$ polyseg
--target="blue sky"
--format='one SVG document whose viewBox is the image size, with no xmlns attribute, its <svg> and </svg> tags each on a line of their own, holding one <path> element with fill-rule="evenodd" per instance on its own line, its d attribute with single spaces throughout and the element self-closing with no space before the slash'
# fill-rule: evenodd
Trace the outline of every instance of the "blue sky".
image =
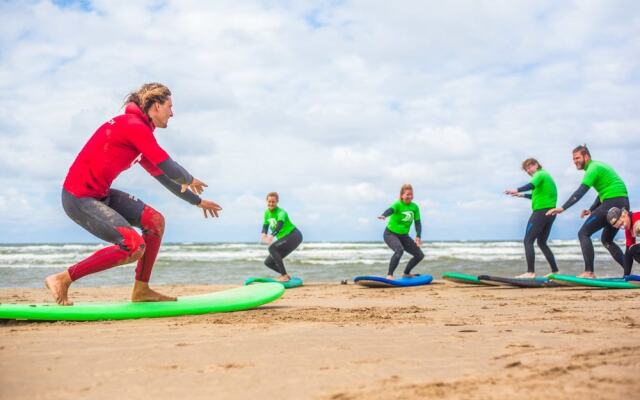
<svg viewBox="0 0 640 400">
<path fill-rule="evenodd" d="M 393 202 L 402 183 L 413 183 L 423 216 L 424 237 L 429 240 L 520 239 L 530 212 L 528 201 L 506 197 L 501 191 L 527 183 L 528 178 L 520 169 L 521 160 L 535 156 L 556 179 L 561 203 L 577 188 L 582 175 L 571 164 L 571 148 L 586 141 L 595 159 L 610 163 L 628 183 L 632 208 L 640 208 L 636 150 L 640 144 L 640 40 L 640 4 L 633 1 L 471 1 L 435 2 L 332 1 L 314 2 L 258 1 L 176 2 L 162 1 L 17 1 L 0 4 L 0 242 L 97 241 L 67 218 L 60 205 L 60 186 L 77 152 L 100 124 L 119 113 L 124 96 L 144 82 L 160 81 L 172 88 L 175 114 L 167 129 L 155 131 L 161 145 L 194 175 L 210 185 L 204 197 L 217 201 L 225 208 L 219 221 L 204 220 L 199 210 L 174 197 L 137 166 L 124 172 L 113 186 L 136 195 L 166 214 L 168 241 L 255 241 L 259 235 L 265 193 L 275 190 L 281 193 L 281 204 L 309 240 L 380 240 L 384 225 L 375 217 Z M 594 191 L 557 220 L 551 238 L 573 239 L 581 222 L 577 214 L 594 200 Z"/>
</svg>

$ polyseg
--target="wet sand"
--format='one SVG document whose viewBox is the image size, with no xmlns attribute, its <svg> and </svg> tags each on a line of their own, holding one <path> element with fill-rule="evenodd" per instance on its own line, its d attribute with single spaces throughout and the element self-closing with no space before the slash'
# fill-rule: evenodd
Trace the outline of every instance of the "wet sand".
<svg viewBox="0 0 640 400">
<path fill-rule="evenodd" d="M 640 290 L 608 290 L 573 288 L 519 289 L 496 287 L 473 287 L 438 281 L 430 286 L 402 289 L 368 289 L 353 285 L 311 284 L 287 291 L 282 299 L 258 309 L 243 312 L 169 318 L 94 322 L 30 322 L 12 321 L 0 323 L 0 399 L 126 398 L 189 399 L 231 398 L 326 399 L 416 399 L 420 398 L 473 399 L 543 398 L 548 399 L 630 399 L 640 394 Z M 71 296 L 74 301 L 126 300 L 130 293 L 128 287 L 109 288 L 72 288 Z M 0 289 L 0 302 L 49 302 L 48 293 L 43 289 Z M 185 295 L 221 290 L 226 286 L 167 286 L 159 288 L 168 294 Z"/>
</svg>

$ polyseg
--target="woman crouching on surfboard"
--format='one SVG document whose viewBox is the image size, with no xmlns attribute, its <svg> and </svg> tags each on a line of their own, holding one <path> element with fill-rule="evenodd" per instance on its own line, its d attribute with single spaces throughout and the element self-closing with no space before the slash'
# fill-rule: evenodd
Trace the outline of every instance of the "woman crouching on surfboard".
<svg viewBox="0 0 640 400">
<path fill-rule="evenodd" d="M 271 192 L 266 195 L 267 207 L 264 216 L 261 239 L 262 242 L 269 245 L 268 249 L 269 255 L 264 262 L 267 267 L 280 274 L 277 281 L 288 282 L 291 278 L 287 273 L 283 261 L 283 259 L 299 246 L 303 240 L 302 234 L 290 220 L 287 212 L 278 206 L 279 196 L 277 192 Z M 273 242 L 274 235 L 278 240 Z M 270 228 L 272 234 L 267 234 Z"/>
<path fill-rule="evenodd" d="M 138 163 L 170 191 L 182 199 L 202 209 L 205 216 L 217 217 L 221 208 L 218 204 L 198 197 L 207 185 L 191 175 L 168 155 L 158 144 L 154 136 L 154 128 L 167 128 L 169 118 L 173 117 L 171 93 L 167 87 L 158 83 L 144 84 L 138 91 L 129 94 L 125 103 L 125 113 L 111 119 L 99 127 L 80 152 L 70 168 L 64 183 L 62 193 L 62 204 L 65 211 L 72 220 L 97 237 L 113 244 L 100 250 L 61 273 L 48 276 L 44 283 L 52 293 L 56 302 L 62 305 L 71 305 L 68 296 L 68 289 L 73 282 L 87 275 L 132 262 L 137 261 L 132 298 L 133 302 L 160 301 L 176 301 L 175 297 L 163 295 L 151 289 L 148 284 L 164 231 L 164 216 L 140 200 L 124 192 L 111 188 L 111 184 L 121 172 Z M 133 226 L 141 228 L 142 236 L 134 230 Z"/>
<path fill-rule="evenodd" d="M 390 260 L 387 279 L 393 279 L 393 274 L 402 256 L 404 251 L 406 251 L 413 256 L 406 265 L 403 277 L 407 278 L 417 276 L 417 274 L 411 274 L 411 270 L 425 257 L 420 247 L 422 245 L 421 236 L 422 229 L 419 206 L 412 202 L 413 198 L 413 189 L 410 184 L 406 184 L 401 187 L 400 194 L 400 199 L 394 203 L 378 218 L 384 220 L 389 216 L 389 220 L 383 236 L 385 243 L 395 252 Z M 412 224 L 415 223 L 416 236 L 415 241 L 408 235 Z"/>
</svg>

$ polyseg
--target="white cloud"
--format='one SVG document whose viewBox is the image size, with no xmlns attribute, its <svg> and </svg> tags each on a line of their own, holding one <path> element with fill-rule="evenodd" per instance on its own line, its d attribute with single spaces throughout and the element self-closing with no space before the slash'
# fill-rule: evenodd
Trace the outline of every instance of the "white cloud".
<svg viewBox="0 0 640 400">
<path fill-rule="evenodd" d="M 174 240 L 253 240 L 266 191 L 277 190 L 283 195 L 283 205 L 314 239 L 378 239 L 380 225 L 368 222 L 393 201 L 402 182 L 412 182 L 431 220 L 430 234 L 456 238 L 456 226 L 468 221 L 487 226 L 493 224 L 496 206 L 513 216 L 509 226 L 523 225 L 529 205 L 501 195 L 504 189 L 527 183 L 519 162 L 534 155 L 556 177 L 562 202 L 578 185 L 582 175 L 571 164 L 570 149 L 587 141 L 595 158 L 611 163 L 630 186 L 633 205 L 638 194 L 634 150 L 639 144 L 637 108 L 640 98 L 638 71 L 640 4 L 632 1 L 407 2 L 393 7 L 383 1 L 266 3 L 260 2 L 117 2 L 102 0 L 84 6 L 59 7 L 47 1 L 0 3 L 0 181 L 17 192 L 3 192 L 0 222 L 3 226 L 26 204 L 49 202 L 28 225 L 59 239 L 49 221 L 65 220 L 59 206 L 59 185 L 80 148 L 99 125 L 119 112 L 126 93 L 147 81 L 164 81 L 174 92 L 175 116 L 168 129 L 155 132 L 160 143 L 184 166 L 211 186 L 206 194 L 226 207 L 220 221 L 203 225 L 199 211 L 181 203 L 138 168 L 128 170 L 115 183 L 165 210 Z M 18 227 L 1 237 L 0 241 L 12 240 Z M 480 228 L 470 233 L 491 235 Z"/>
</svg>

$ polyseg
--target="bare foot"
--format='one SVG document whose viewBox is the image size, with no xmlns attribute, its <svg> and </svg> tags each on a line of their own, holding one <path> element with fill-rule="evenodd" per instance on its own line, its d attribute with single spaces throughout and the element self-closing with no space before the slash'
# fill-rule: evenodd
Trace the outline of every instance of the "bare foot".
<svg viewBox="0 0 640 400">
<path fill-rule="evenodd" d="M 413 278 L 418 276 L 421 274 L 403 274 L 403 278 Z"/>
<path fill-rule="evenodd" d="M 63 272 L 56 274 L 48 276 L 45 280 L 45 286 L 52 294 L 57 304 L 64 305 L 74 305 L 68 298 L 68 290 L 72 282 L 71 278 L 67 270 Z"/>
<path fill-rule="evenodd" d="M 394 280 L 394 279 L 393 275 L 387 275 L 387 277 L 386 278 L 390 280 Z"/>
<path fill-rule="evenodd" d="M 164 295 L 153 290 L 149 287 L 148 283 L 139 281 L 136 280 L 133 290 L 131 300 L 132 298 L 132 302 L 154 302 L 171 301 L 175 301 L 178 299 L 176 297 Z"/>
<path fill-rule="evenodd" d="M 577 277 L 584 278 L 588 278 L 595 279 L 596 277 L 594 273 L 589 271 L 584 271 L 584 272 L 578 275 Z"/>
<path fill-rule="evenodd" d="M 535 277 L 535 273 L 528 272 L 523 274 L 522 274 L 515 277 L 517 279 L 534 279 Z"/>
<path fill-rule="evenodd" d="M 545 278 L 549 278 L 551 276 L 549 275 L 555 274 L 559 274 L 559 271 L 554 271 L 556 272 L 551 272 L 545 275 Z"/>
<path fill-rule="evenodd" d="M 291 280 L 290 276 L 287 274 L 283 275 L 279 276 L 281 277 L 276 278 L 277 281 L 282 282 L 287 282 Z"/>
</svg>

